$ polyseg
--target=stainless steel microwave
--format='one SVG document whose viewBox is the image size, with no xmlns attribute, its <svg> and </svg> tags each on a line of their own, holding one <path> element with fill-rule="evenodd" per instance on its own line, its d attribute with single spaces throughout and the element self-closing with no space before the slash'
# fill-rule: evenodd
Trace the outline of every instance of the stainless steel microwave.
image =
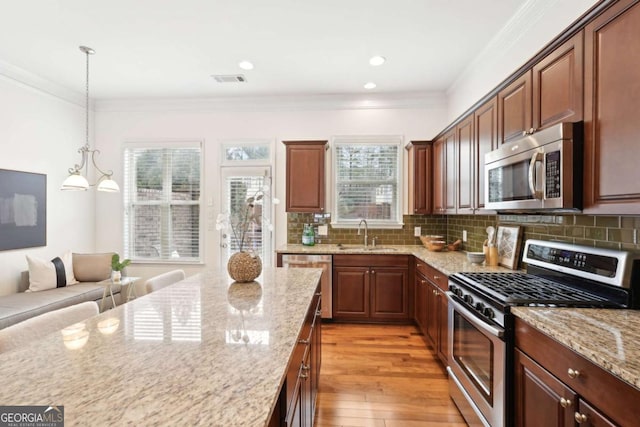
<svg viewBox="0 0 640 427">
<path fill-rule="evenodd" d="M 526 212 L 549 211 L 578 211 L 582 209 L 583 122 L 577 123 L 561 123 L 537 132 L 526 133 L 518 140 L 504 144 L 500 148 L 485 154 L 485 197 L 486 209 L 499 211 Z"/>
</svg>

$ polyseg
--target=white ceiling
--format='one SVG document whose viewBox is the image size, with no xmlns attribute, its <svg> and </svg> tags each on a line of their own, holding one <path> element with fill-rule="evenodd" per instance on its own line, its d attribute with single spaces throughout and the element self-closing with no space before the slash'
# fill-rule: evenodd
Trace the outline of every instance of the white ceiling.
<svg viewBox="0 0 640 427">
<path fill-rule="evenodd" d="M 161 97 L 204 98 L 220 96 L 321 95 L 374 93 L 444 92 L 527 0 L 138 0 L 0 0 L 0 61 L 77 92 L 84 92 L 85 58 L 77 46 L 86 44 L 97 51 L 91 58 L 91 97 L 100 99 Z M 232 74 L 243 73 L 248 81 L 243 84 L 220 84 L 211 78 L 211 74 Z M 369 66 L 368 59 L 374 55 L 386 56 L 387 63 L 379 67 Z M 255 70 L 243 71 L 236 64 L 245 58 L 255 63 Z M 367 92 L 362 85 L 372 80 L 378 87 Z"/>
</svg>

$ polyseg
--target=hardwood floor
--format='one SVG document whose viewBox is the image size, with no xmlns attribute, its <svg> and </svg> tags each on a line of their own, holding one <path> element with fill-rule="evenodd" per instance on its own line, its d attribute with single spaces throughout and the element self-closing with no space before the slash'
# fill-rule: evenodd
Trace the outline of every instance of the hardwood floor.
<svg viewBox="0 0 640 427">
<path fill-rule="evenodd" d="M 363 325 L 328 323 L 323 325 L 322 348 L 322 363 L 317 404 L 316 427 L 339 426 L 404 427 L 431 426 L 467 426 L 449 396 L 447 378 L 444 370 L 424 341 L 415 326 Z"/>
</svg>

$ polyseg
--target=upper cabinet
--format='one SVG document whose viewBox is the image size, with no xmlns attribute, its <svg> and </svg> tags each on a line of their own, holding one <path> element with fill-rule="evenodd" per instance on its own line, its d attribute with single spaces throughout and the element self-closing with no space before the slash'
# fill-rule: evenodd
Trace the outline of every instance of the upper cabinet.
<svg viewBox="0 0 640 427">
<path fill-rule="evenodd" d="M 474 196 L 474 208 L 476 213 L 481 213 L 486 214 L 490 211 L 484 211 L 485 201 L 485 155 L 498 147 L 498 125 L 497 98 L 493 97 L 474 112 L 474 144 L 473 149 L 474 157 L 473 161 L 475 185 L 473 186 Z"/>
<path fill-rule="evenodd" d="M 583 120 L 583 93 L 584 89 L 583 78 L 583 31 L 580 32 L 556 49 L 533 67 L 533 129 L 539 129 L 544 128 L 560 122 L 575 122 Z"/>
<path fill-rule="evenodd" d="M 637 47 L 640 36 L 640 4 L 636 1 L 624 0 L 618 2 L 585 27 L 585 106 L 584 110 L 585 132 L 585 160 L 584 171 L 585 201 L 584 212 L 594 214 L 640 214 L 640 170 L 638 166 L 640 143 L 640 51 Z"/>
<path fill-rule="evenodd" d="M 286 146 L 286 212 L 325 212 L 325 150 L 327 141 L 282 141 Z"/>
<path fill-rule="evenodd" d="M 474 116 L 471 114 L 456 126 L 455 156 L 456 166 L 456 180 L 458 184 L 455 192 L 456 198 L 456 212 L 460 214 L 472 214 L 474 210 L 474 188 L 476 184 L 474 163 Z"/>
<path fill-rule="evenodd" d="M 448 132 L 442 137 L 435 141 L 433 147 L 433 213 L 442 214 L 456 213 L 456 185 L 457 181 L 455 176 L 456 172 L 456 153 L 455 149 L 456 141 L 456 129 L 454 128 Z"/>
<path fill-rule="evenodd" d="M 522 136 L 524 132 L 528 132 L 532 127 L 532 72 L 529 70 L 498 93 L 498 132 L 500 144 L 514 140 Z"/>
<path fill-rule="evenodd" d="M 409 214 L 427 214 L 431 213 L 432 209 L 432 145 L 430 141 L 412 141 L 409 150 L 409 166 L 408 170 L 409 194 Z"/>
</svg>

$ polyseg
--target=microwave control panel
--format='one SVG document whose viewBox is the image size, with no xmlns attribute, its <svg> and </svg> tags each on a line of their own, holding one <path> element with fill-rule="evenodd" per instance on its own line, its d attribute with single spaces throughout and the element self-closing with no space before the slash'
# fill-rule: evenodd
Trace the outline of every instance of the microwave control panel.
<svg viewBox="0 0 640 427">
<path fill-rule="evenodd" d="M 545 199 L 561 198 L 561 156 L 560 151 L 553 151 L 545 154 L 545 177 Z"/>
</svg>

